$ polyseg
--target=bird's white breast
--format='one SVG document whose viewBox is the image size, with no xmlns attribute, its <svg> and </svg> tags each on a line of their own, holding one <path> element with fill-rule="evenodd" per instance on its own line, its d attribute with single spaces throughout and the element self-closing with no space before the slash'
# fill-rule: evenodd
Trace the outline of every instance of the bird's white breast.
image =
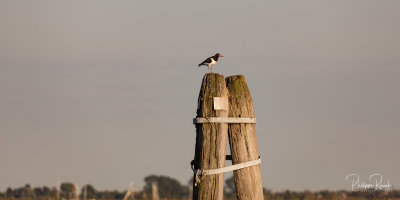
<svg viewBox="0 0 400 200">
<path fill-rule="evenodd" d="M 210 62 L 209 66 L 212 66 L 216 64 L 216 62 L 212 57 L 211 59 L 211 64 Z"/>
</svg>

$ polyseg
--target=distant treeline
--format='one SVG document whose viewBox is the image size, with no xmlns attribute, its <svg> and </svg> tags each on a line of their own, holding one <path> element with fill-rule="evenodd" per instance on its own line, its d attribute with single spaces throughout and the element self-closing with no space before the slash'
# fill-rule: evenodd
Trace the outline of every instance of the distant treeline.
<svg viewBox="0 0 400 200">
<path fill-rule="evenodd" d="M 108 190 L 100 191 L 96 190 L 92 185 L 88 184 L 83 186 L 80 190 L 72 183 L 65 182 L 61 184 L 59 189 L 55 187 L 50 188 L 45 186 L 32 188 L 29 184 L 18 188 L 9 188 L 5 191 L 0 193 L 0 200 L 76 200 L 80 199 L 113 200 L 122 200 L 124 197 L 127 191 L 106 191 Z M 400 190 L 381 191 L 383 190 L 358 192 L 354 191 L 330 191 L 326 190 L 317 192 L 305 191 L 299 192 L 293 191 L 271 192 L 270 190 L 264 189 L 264 195 L 266 200 L 346 200 L 362 200 L 366 199 L 377 200 L 400 200 Z M 190 189 L 188 185 L 183 185 L 175 179 L 165 176 L 150 175 L 150 176 L 145 177 L 145 185 L 142 191 L 135 191 L 134 197 L 131 196 L 127 199 L 144 200 L 148 200 L 152 199 L 152 183 L 157 181 L 159 195 L 161 199 L 170 200 L 187 200 L 190 196 Z M 231 178 L 227 179 L 224 190 L 224 199 L 229 200 L 237 199 L 236 198 L 235 188 L 233 178 L 232 176 Z M 191 183 L 192 179 L 188 182 Z"/>
</svg>

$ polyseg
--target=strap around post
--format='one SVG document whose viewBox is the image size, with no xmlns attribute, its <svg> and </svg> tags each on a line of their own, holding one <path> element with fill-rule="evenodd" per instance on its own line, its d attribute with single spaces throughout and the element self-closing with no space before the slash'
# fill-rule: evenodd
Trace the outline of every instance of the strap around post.
<svg viewBox="0 0 400 200">
<path fill-rule="evenodd" d="M 249 167 L 261 164 L 261 158 L 259 158 L 259 159 L 246 162 L 233 165 L 215 169 L 207 169 L 209 170 L 201 169 L 194 169 L 194 161 L 191 162 L 193 172 L 196 177 L 195 178 L 196 182 L 195 183 L 195 187 L 201 181 L 202 177 L 206 176 L 207 175 L 211 175 L 223 173 L 231 171 L 233 171 Z"/>
<path fill-rule="evenodd" d="M 206 123 L 256 123 L 256 118 L 244 118 L 226 117 L 209 117 L 203 118 L 199 117 L 201 118 L 194 118 L 193 120 L 193 124 Z"/>
</svg>

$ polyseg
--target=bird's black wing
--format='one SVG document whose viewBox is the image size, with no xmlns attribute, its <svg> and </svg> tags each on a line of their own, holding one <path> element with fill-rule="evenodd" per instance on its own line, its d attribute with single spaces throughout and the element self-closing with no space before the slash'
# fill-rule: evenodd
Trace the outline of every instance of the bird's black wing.
<svg viewBox="0 0 400 200">
<path fill-rule="evenodd" d="M 199 64 L 199 68 L 201 65 L 207 65 L 212 62 L 211 58 L 213 57 L 210 57 L 206 59 L 206 60 Z"/>
</svg>

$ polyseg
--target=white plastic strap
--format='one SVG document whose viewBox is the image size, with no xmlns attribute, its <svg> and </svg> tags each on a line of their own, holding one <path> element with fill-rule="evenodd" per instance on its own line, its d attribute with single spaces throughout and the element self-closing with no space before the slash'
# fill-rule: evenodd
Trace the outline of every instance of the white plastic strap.
<svg viewBox="0 0 400 200">
<path fill-rule="evenodd" d="M 256 123 L 256 118 L 244 118 L 226 117 L 210 117 L 206 118 L 193 118 L 193 124 L 204 123 Z"/>
<path fill-rule="evenodd" d="M 259 158 L 259 159 L 246 162 L 229 166 L 215 169 L 204 170 L 200 169 L 196 170 L 192 168 L 195 176 L 195 186 L 196 186 L 200 183 L 202 178 L 206 175 L 211 175 L 223 173 L 231 171 L 233 171 L 261 164 L 261 158 Z"/>
<path fill-rule="evenodd" d="M 233 171 L 252 166 L 261 164 L 261 158 L 259 158 L 259 159 L 246 162 L 229 166 L 221 168 L 205 170 L 202 170 L 202 175 L 211 175 L 223 173 Z"/>
</svg>

